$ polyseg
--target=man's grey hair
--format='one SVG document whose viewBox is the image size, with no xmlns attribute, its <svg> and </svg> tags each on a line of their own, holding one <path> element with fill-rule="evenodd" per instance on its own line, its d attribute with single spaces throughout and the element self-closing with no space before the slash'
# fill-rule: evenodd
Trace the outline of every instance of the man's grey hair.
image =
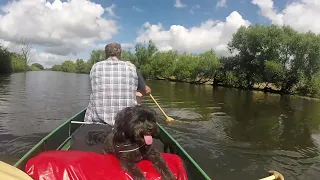
<svg viewBox="0 0 320 180">
<path fill-rule="evenodd" d="M 118 57 L 120 60 L 121 56 L 121 45 L 118 43 L 112 42 L 114 43 L 110 43 L 105 46 L 105 50 L 106 58 L 108 58 L 114 56 Z"/>
</svg>

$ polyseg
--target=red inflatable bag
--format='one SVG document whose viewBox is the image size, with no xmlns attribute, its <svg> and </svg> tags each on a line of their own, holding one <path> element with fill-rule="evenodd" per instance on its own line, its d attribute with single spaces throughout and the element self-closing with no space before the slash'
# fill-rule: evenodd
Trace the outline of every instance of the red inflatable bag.
<svg viewBox="0 0 320 180">
<path fill-rule="evenodd" d="M 91 152 L 77 151 L 61 151 L 58 150 L 54 151 L 48 151 L 40 153 L 39 155 L 29 160 L 26 165 L 25 172 L 31 177 L 36 180 L 112 180 L 133 180 L 133 178 L 125 171 L 121 169 L 119 159 L 112 155 L 103 155 Z M 161 153 L 170 169 L 178 180 L 187 180 L 187 176 L 182 161 L 179 156 L 173 154 Z M 148 180 L 160 180 L 161 176 L 152 165 L 150 161 L 143 160 L 137 164 Z"/>
</svg>

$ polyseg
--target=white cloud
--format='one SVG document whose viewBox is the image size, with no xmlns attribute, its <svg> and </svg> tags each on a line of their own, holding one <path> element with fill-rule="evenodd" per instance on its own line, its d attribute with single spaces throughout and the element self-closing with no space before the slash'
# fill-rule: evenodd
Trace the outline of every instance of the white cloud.
<svg viewBox="0 0 320 180">
<path fill-rule="evenodd" d="M 274 6 L 274 2 L 271 0 L 252 0 L 252 4 L 254 4 L 259 6 L 261 15 L 262 15 L 268 18 L 272 21 L 272 23 L 279 25 L 283 25 L 283 14 L 280 13 L 280 14 L 277 13 L 273 6 Z"/>
<path fill-rule="evenodd" d="M 174 7 L 178 8 L 182 8 L 187 7 L 185 3 L 184 5 L 181 1 L 182 0 L 175 0 L 175 2 Z"/>
<path fill-rule="evenodd" d="M 219 0 L 216 5 L 217 8 L 221 8 L 225 7 L 226 9 L 227 5 L 227 0 Z"/>
<path fill-rule="evenodd" d="M 194 5 L 193 5 L 189 11 L 191 14 L 194 14 L 194 12 L 196 9 L 200 9 L 200 5 L 198 4 Z"/>
<path fill-rule="evenodd" d="M 22 37 L 27 39 L 37 47 L 43 47 L 40 49 L 44 49 L 44 54 L 48 53 L 57 57 L 51 58 L 54 56 L 41 56 L 43 58 L 47 57 L 54 61 L 57 58 L 70 56 L 70 54 L 75 55 L 89 48 L 95 47 L 94 46 L 95 41 L 110 40 L 114 35 L 118 33 L 118 27 L 116 21 L 103 18 L 104 8 L 99 4 L 85 0 L 70 0 L 66 2 L 61 2 L 60 0 L 56 0 L 51 3 L 44 0 L 22 0 L 18 1 L 11 1 L 1 7 L 2 12 L 0 15 L 0 39 L 13 44 L 19 41 Z M 41 52 L 41 50 L 37 51 L 39 57 Z M 39 59 L 40 63 L 47 60 L 43 60 Z M 12 44 L 9 48 L 13 48 Z"/>
<path fill-rule="evenodd" d="M 109 16 L 114 17 L 116 17 L 116 13 L 115 15 L 114 10 L 116 7 L 116 6 L 117 5 L 113 4 L 112 5 L 106 8 L 105 9 L 105 10 Z"/>
<path fill-rule="evenodd" d="M 170 50 L 176 50 L 180 52 L 203 52 L 210 49 L 214 49 L 218 55 L 229 55 L 227 47 L 227 43 L 231 40 L 232 36 L 237 30 L 241 25 L 247 26 L 251 23 L 244 19 L 238 12 L 234 11 L 228 16 L 224 22 L 212 20 L 210 19 L 203 23 L 198 27 L 193 27 L 189 29 L 184 27 L 180 25 L 172 25 L 169 30 L 165 30 L 160 23 L 156 25 L 152 25 L 147 21 L 143 26 L 143 28 L 136 39 L 136 42 L 143 42 L 152 39 L 158 48 L 163 51 Z"/>
<path fill-rule="evenodd" d="M 312 31 L 316 33 L 320 33 L 320 18 L 316 18 L 320 16 L 320 0 L 298 0 L 287 4 L 283 10 L 279 12 L 275 9 L 273 0 L 252 0 L 251 2 L 259 7 L 261 15 L 269 19 L 273 24 L 282 25 L 288 25 L 292 27 L 298 31 L 303 32 Z"/>
<path fill-rule="evenodd" d="M 139 12 L 143 12 L 143 9 L 142 9 L 138 7 L 134 6 L 131 8 L 135 11 Z"/>
<path fill-rule="evenodd" d="M 44 52 L 41 52 L 37 53 L 33 53 L 36 55 L 31 59 L 34 61 L 30 63 L 37 62 L 39 62 L 44 65 L 45 65 L 45 68 L 50 68 L 54 65 L 61 64 L 65 61 L 68 60 L 75 60 L 73 59 L 69 59 L 68 56 L 64 56 L 58 55 L 53 54 Z"/>
</svg>

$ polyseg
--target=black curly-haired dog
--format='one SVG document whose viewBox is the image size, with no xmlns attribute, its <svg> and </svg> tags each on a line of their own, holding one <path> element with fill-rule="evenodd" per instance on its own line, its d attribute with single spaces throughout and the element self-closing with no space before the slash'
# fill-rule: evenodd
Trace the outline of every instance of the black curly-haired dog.
<svg viewBox="0 0 320 180">
<path fill-rule="evenodd" d="M 157 149 L 152 145 L 153 137 L 159 137 L 159 132 L 158 127 L 156 123 L 156 117 L 155 113 L 152 109 L 142 106 L 136 106 L 134 107 L 128 107 L 122 110 L 116 115 L 115 119 L 115 123 L 114 130 L 106 136 L 106 133 L 96 133 L 92 132 L 89 136 L 89 142 L 95 142 L 104 140 L 104 144 L 103 153 L 108 154 L 112 154 L 119 158 L 121 162 L 120 164 L 122 168 L 128 172 L 132 176 L 134 180 L 144 180 L 146 179 L 140 169 L 135 164 L 143 159 L 151 161 L 153 165 L 160 174 L 163 180 L 174 180 L 176 179 Z"/>
</svg>

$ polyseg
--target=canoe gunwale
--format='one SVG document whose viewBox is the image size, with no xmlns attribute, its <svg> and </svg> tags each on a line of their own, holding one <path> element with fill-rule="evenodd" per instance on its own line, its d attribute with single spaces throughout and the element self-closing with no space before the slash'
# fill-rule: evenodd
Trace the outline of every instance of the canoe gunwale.
<svg viewBox="0 0 320 180">
<path fill-rule="evenodd" d="M 166 135 L 177 147 L 186 157 L 196 168 L 204 177 L 207 180 L 211 180 L 211 179 L 202 169 L 194 159 L 189 155 L 175 139 L 164 129 L 161 125 L 157 123 L 159 128 L 160 128 L 162 132 L 166 134 Z"/>
<path fill-rule="evenodd" d="M 57 132 L 60 129 L 68 124 L 69 124 L 69 139 L 73 133 L 70 132 L 71 127 L 70 122 L 70 121 L 78 116 L 85 111 L 86 111 L 86 108 L 84 108 L 76 114 L 74 115 L 56 128 L 47 135 L 42 139 L 34 146 L 23 156 L 14 164 L 14 167 L 18 167 L 24 161 L 28 158 L 31 158 L 32 153 L 36 150 L 41 146 L 46 143 L 47 139 Z M 64 143 L 66 141 L 65 139 Z"/>
</svg>

